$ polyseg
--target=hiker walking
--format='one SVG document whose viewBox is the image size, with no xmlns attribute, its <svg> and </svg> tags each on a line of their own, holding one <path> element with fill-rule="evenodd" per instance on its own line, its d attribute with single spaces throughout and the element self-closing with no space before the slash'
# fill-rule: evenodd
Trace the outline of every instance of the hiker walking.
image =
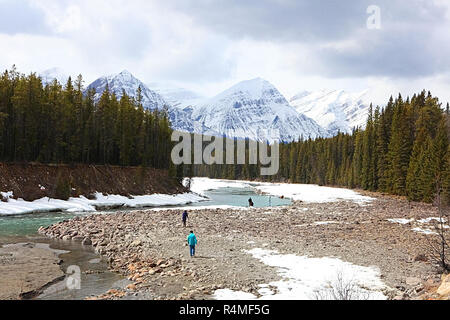
<svg viewBox="0 0 450 320">
<path fill-rule="evenodd" d="M 193 231 L 191 231 L 191 232 L 187 239 L 188 244 L 190 248 L 190 256 L 193 257 L 195 256 L 195 248 L 197 244 L 197 239 Z"/>
<path fill-rule="evenodd" d="M 188 212 L 186 211 L 184 211 L 182 215 L 182 218 L 183 226 L 186 227 L 186 225 L 189 215 L 188 217 Z"/>
</svg>

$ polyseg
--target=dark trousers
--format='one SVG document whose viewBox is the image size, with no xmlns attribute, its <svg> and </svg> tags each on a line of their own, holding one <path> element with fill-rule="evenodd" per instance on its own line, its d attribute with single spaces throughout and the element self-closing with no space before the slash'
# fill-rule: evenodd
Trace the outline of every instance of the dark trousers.
<svg viewBox="0 0 450 320">
<path fill-rule="evenodd" d="M 191 257 L 195 256 L 195 245 L 190 245 L 190 253 Z"/>
</svg>

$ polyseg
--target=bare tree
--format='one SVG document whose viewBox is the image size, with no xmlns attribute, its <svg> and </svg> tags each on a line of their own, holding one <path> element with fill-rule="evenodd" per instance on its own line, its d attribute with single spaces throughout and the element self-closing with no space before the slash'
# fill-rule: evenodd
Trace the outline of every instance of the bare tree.
<svg viewBox="0 0 450 320">
<path fill-rule="evenodd" d="M 328 281 L 327 286 L 320 289 L 315 290 L 314 295 L 315 300 L 337 300 L 341 301 L 362 300 L 369 300 L 370 296 L 370 292 L 362 288 L 352 279 L 345 279 L 342 269 L 336 273 L 336 279 L 333 281 Z"/>
<path fill-rule="evenodd" d="M 429 254 L 432 261 L 445 271 L 450 271 L 450 235 L 449 226 L 444 223 L 449 223 L 450 214 L 448 206 L 444 206 L 441 199 L 442 189 L 439 178 L 437 181 L 437 193 L 436 197 L 435 202 L 437 206 L 439 214 L 439 218 L 434 227 L 436 232 L 437 236 L 427 237 L 427 245 Z"/>
</svg>

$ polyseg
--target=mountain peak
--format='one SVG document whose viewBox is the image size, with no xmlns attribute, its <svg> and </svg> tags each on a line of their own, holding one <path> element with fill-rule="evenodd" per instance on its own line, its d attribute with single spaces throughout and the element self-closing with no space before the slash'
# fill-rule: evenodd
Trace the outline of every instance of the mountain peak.
<svg viewBox="0 0 450 320">
<path fill-rule="evenodd" d="M 118 74 L 124 76 L 134 77 L 131 72 L 127 71 L 129 70 L 124 69 L 123 71 Z"/>
<path fill-rule="evenodd" d="M 39 73 L 39 77 L 41 78 L 44 85 L 48 84 L 52 82 L 56 79 L 61 85 L 65 85 L 67 82 L 69 77 L 63 69 L 58 67 L 55 67 L 50 69 L 42 71 L 43 72 Z"/>
<path fill-rule="evenodd" d="M 124 70 L 118 74 L 102 77 L 98 79 L 88 86 L 88 89 L 95 89 L 96 93 L 94 97 L 97 101 L 101 96 L 107 85 L 110 91 L 115 94 L 118 99 L 122 97 L 124 92 L 130 97 L 135 97 L 138 89 L 140 87 L 142 91 L 143 100 L 143 104 L 146 109 L 154 110 L 155 109 L 162 109 L 167 103 L 159 94 L 151 90 L 141 81 L 135 77 L 127 70 Z"/>
<path fill-rule="evenodd" d="M 312 92 L 304 91 L 291 98 L 290 102 L 296 109 L 300 113 L 302 113 L 318 122 L 318 124 L 335 134 L 340 131 L 350 133 L 355 126 L 364 127 L 367 119 L 369 102 L 367 95 L 367 91 L 351 93 L 344 90 L 337 90 L 324 89 Z"/>
</svg>

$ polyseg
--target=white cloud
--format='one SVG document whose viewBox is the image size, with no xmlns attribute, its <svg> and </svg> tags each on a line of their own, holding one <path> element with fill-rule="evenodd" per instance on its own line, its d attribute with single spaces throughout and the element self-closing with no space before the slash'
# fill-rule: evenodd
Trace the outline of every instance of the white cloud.
<svg viewBox="0 0 450 320">
<path fill-rule="evenodd" d="M 10 21 L 21 21 L 16 24 L 0 24 L 0 41 L 7 50 L 0 50 L 0 67 L 7 68 L 15 63 L 22 72 L 37 71 L 59 66 L 72 74 L 82 73 L 88 83 L 101 75 L 116 73 L 126 68 L 145 82 L 168 82 L 209 95 L 216 93 L 241 80 L 262 77 L 274 83 L 288 98 L 299 91 L 326 88 L 359 91 L 371 86 L 375 103 L 383 103 L 390 94 L 397 95 L 400 90 L 407 95 L 425 88 L 440 96 L 442 100 L 450 100 L 449 86 L 450 58 L 449 20 L 448 3 L 442 0 L 430 2 L 412 1 L 407 5 L 400 2 L 380 0 L 383 20 L 382 31 L 373 33 L 364 29 L 366 16 L 365 1 L 353 6 L 350 2 L 322 2 L 321 6 L 331 5 L 336 11 L 325 13 L 319 5 L 300 1 L 260 1 L 256 2 L 226 1 L 207 2 L 198 0 L 187 4 L 177 1 L 107 0 L 0 0 L 0 8 L 9 8 Z"/>
</svg>

